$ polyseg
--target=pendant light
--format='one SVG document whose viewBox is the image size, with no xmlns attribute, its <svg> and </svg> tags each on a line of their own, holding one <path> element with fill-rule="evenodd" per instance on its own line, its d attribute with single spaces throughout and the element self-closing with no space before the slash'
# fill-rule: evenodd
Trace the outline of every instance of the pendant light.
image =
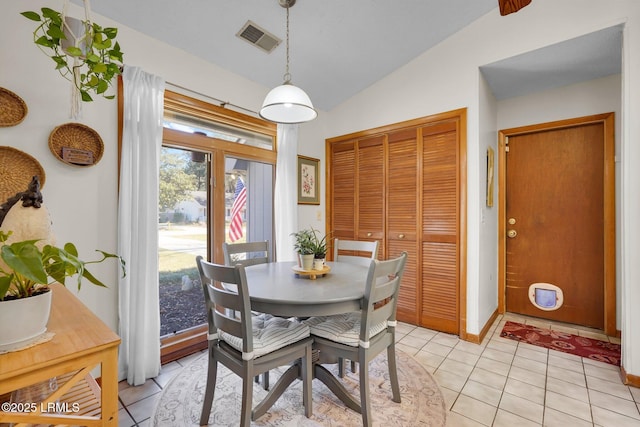
<svg viewBox="0 0 640 427">
<path fill-rule="evenodd" d="M 286 67 L 283 84 L 271 90 L 267 95 L 260 110 L 259 115 L 263 118 L 272 122 L 290 124 L 301 123 L 313 120 L 317 117 L 317 113 L 314 108 L 308 95 L 301 89 L 291 84 L 291 76 L 289 72 L 289 8 L 295 4 L 297 0 L 278 0 L 280 5 L 286 9 Z"/>
</svg>

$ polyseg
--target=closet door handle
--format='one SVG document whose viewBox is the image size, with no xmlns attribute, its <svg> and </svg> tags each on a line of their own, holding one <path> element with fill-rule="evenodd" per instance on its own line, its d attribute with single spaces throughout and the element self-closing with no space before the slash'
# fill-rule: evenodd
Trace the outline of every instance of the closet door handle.
<svg viewBox="0 0 640 427">
<path fill-rule="evenodd" d="M 403 234 L 399 234 L 398 237 L 400 239 L 402 239 L 406 236 Z"/>
<path fill-rule="evenodd" d="M 367 237 L 371 237 L 372 235 L 371 231 L 370 233 L 369 231 L 367 234 Z"/>
</svg>

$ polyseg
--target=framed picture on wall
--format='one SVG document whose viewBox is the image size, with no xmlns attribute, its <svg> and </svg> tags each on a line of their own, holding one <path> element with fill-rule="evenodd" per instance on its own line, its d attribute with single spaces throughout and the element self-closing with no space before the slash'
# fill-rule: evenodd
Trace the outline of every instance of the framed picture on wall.
<svg viewBox="0 0 640 427">
<path fill-rule="evenodd" d="M 487 171 L 486 194 L 486 207 L 493 207 L 494 193 L 494 152 L 492 148 L 488 146 L 487 151 Z"/>
<path fill-rule="evenodd" d="M 298 186 L 298 204 L 303 204 L 320 205 L 320 191 L 319 168 L 319 159 L 302 156 L 298 156 L 297 168 Z"/>
</svg>

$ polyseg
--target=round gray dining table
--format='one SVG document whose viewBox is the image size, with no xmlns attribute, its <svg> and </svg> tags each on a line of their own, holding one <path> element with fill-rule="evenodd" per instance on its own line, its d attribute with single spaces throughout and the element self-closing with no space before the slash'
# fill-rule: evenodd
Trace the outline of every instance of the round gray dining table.
<svg viewBox="0 0 640 427">
<path fill-rule="evenodd" d="M 283 317 L 305 317 L 331 315 L 359 311 L 365 290 L 368 267 L 344 262 L 329 262 L 330 271 L 323 276 L 313 279 L 296 274 L 292 268 L 298 264 L 294 262 L 276 262 L 246 266 L 245 270 L 250 297 L 251 310 Z M 361 412 L 360 402 L 351 395 L 340 381 L 336 379 L 328 369 L 318 363 L 314 363 L 313 373 L 315 378 L 322 382 L 347 406 L 357 412 Z M 293 381 L 301 376 L 299 364 L 294 364 L 280 377 L 267 396 L 254 410 L 254 414 L 262 414 L 266 412 Z"/>
<path fill-rule="evenodd" d="M 364 293 L 368 267 L 342 262 L 327 262 L 331 270 L 323 276 L 312 279 L 296 274 L 292 267 L 298 265 L 294 262 L 275 262 L 249 266 L 245 268 L 252 310 L 277 316 L 296 317 L 305 317 L 347 313 L 359 310 Z"/>
</svg>

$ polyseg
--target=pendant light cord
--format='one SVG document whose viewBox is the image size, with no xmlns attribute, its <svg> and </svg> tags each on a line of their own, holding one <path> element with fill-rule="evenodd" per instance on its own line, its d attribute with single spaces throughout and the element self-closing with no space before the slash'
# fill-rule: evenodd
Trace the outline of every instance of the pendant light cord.
<svg viewBox="0 0 640 427">
<path fill-rule="evenodd" d="M 289 63 L 290 59 L 289 54 L 289 32 L 290 34 L 289 25 L 289 11 L 290 7 L 288 2 L 287 4 L 286 11 L 286 68 L 285 73 L 283 77 L 284 83 L 286 84 L 290 83 L 291 77 L 289 70 Z"/>
</svg>

